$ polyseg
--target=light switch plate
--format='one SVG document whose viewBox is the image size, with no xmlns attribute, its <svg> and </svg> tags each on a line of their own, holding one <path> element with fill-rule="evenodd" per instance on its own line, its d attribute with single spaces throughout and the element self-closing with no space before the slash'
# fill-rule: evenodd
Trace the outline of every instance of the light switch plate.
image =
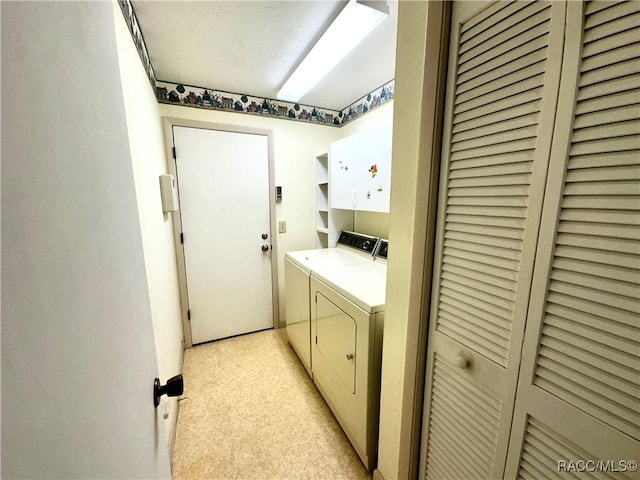
<svg viewBox="0 0 640 480">
<path fill-rule="evenodd" d="M 286 221 L 279 221 L 278 224 L 278 229 L 279 233 L 286 233 Z"/>
</svg>

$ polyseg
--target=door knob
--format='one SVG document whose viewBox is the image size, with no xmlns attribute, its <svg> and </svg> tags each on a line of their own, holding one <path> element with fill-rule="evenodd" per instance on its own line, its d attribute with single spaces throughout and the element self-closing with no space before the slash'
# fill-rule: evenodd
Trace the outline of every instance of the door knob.
<svg viewBox="0 0 640 480">
<path fill-rule="evenodd" d="M 349 360 L 353 360 L 354 356 L 354 354 L 352 353 L 347 353 L 346 355 L 346 359 Z"/>
<path fill-rule="evenodd" d="M 165 394 L 169 397 L 174 397 L 182 395 L 184 391 L 184 385 L 183 378 L 181 374 L 179 374 L 169 379 L 165 385 L 161 386 L 159 378 L 155 378 L 154 383 L 154 406 L 158 407 L 160 403 L 160 397 Z"/>
<path fill-rule="evenodd" d="M 262 239 L 265 240 L 268 238 L 268 234 L 267 233 L 263 233 L 261 236 Z"/>
<path fill-rule="evenodd" d="M 261 249 L 262 249 L 263 252 L 267 252 L 269 250 L 269 246 L 267 245 L 262 245 Z"/>
<path fill-rule="evenodd" d="M 461 369 L 466 369 L 468 368 L 470 364 L 470 360 L 462 353 L 460 353 L 456 356 L 455 361 L 456 365 Z"/>
</svg>

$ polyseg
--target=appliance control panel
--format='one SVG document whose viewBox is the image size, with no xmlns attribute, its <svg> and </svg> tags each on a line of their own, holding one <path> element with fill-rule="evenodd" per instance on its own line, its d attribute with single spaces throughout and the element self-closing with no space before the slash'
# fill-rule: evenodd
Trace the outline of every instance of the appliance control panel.
<svg viewBox="0 0 640 480">
<path fill-rule="evenodd" d="M 376 257 L 380 257 L 386 260 L 388 255 L 388 240 L 380 239 L 378 243 L 379 243 L 378 249 L 376 255 Z"/>
<path fill-rule="evenodd" d="M 347 246 L 366 253 L 373 254 L 379 238 L 369 236 L 348 231 L 342 231 L 338 240 L 338 244 Z"/>
</svg>

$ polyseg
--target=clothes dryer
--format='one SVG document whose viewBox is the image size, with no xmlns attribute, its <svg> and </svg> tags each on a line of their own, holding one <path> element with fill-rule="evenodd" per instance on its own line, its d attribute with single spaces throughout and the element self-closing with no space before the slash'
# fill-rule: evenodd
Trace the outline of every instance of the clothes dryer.
<svg viewBox="0 0 640 480">
<path fill-rule="evenodd" d="M 386 242 L 382 254 L 377 260 L 337 266 L 333 268 L 320 266 L 311 272 L 311 322 L 313 370 L 313 380 L 330 407 L 366 467 L 370 470 L 376 466 L 379 416 L 380 378 L 384 316 L 386 297 Z"/>
<path fill-rule="evenodd" d="M 285 303 L 286 329 L 289 340 L 308 373 L 312 376 L 311 332 L 310 327 L 310 276 L 312 271 L 317 269 L 332 270 L 344 265 L 371 262 L 373 253 L 377 246 L 378 238 L 344 230 L 340 235 L 336 247 L 332 248 L 287 252 L 285 256 L 285 286 L 286 298 Z"/>
</svg>

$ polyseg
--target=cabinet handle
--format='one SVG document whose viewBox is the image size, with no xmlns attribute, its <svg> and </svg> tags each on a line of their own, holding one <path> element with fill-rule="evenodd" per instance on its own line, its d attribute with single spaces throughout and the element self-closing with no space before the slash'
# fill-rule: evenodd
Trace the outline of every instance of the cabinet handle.
<svg viewBox="0 0 640 480">
<path fill-rule="evenodd" d="M 352 353 L 347 353 L 346 355 L 346 359 L 349 360 L 353 360 L 354 356 L 354 354 Z"/>
</svg>

